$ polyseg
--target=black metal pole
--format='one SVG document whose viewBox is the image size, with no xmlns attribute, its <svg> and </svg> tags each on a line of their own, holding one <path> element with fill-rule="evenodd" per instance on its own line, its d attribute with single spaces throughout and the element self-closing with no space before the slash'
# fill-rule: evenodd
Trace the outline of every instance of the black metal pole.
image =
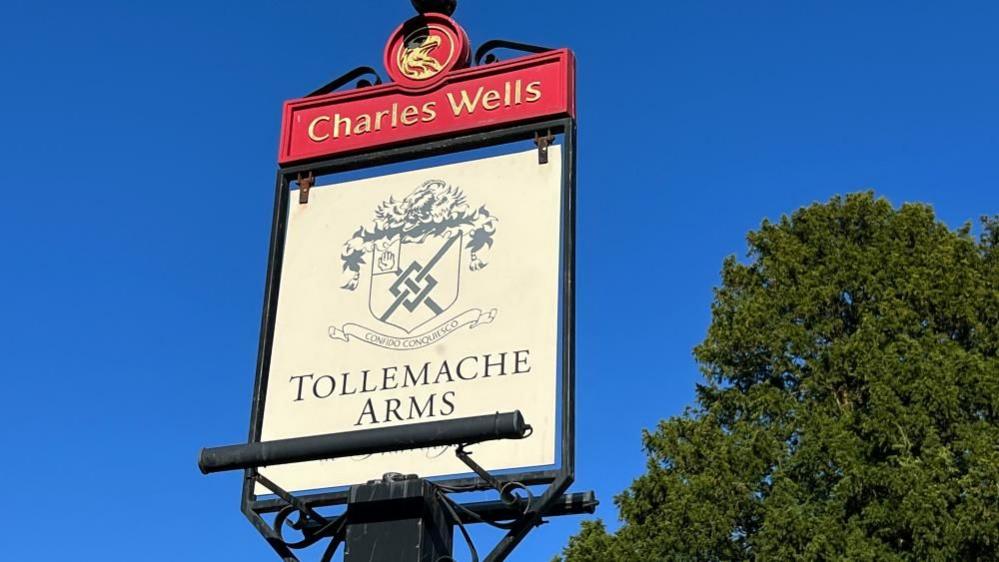
<svg viewBox="0 0 999 562">
<path fill-rule="evenodd" d="M 520 411 L 383 428 L 202 449 L 199 458 L 198 465 L 203 474 L 326 459 L 330 459 L 421 448 L 466 444 L 502 439 L 520 439 L 525 437 L 529 429 Z"/>
<path fill-rule="evenodd" d="M 449 16 L 453 14 L 457 6 L 457 0 L 412 0 L 412 3 L 415 9 L 421 14 L 430 12 L 441 13 Z"/>
<path fill-rule="evenodd" d="M 452 560 L 453 528 L 455 522 L 447 514 L 434 485 L 426 480 L 398 475 L 387 475 L 381 480 L 351 487 L 347 511 L 347 523 L 345 537 L 344 562 L 435 562 Z"/>
</svg>

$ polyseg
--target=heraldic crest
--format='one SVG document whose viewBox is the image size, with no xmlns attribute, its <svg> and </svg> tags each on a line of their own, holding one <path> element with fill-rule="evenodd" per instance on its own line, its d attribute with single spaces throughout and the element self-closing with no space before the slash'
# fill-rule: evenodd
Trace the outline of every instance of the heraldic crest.
<svg viewBox="0 0 999 562">
<path fill-rule="evenodd" d="M 392 336 L 355 324 L 330 328 L 330 337 L 347 342 L 351 336 L 372 344 L 391 349 L 417 349 L 432 344 L 467 324 L 472 328 L 495 319 L 496 310 L 473 309 L 426 330 L 425 326 L 438 319 L 458 300 L 463 270 L 478 272 L 487 266 L 487 255 L 492 246 L 498 220 L 484 205 L 476 208 L 470 206 L 460 188 L 435 179 L 427 181 L 401 200 L 391 197 L 379 204 L 370 223 L 360 227 L 344 245 L 341 257 L 344 273 L 350 277 L 342 289 L 356 292 L 362 285 L 362 270 L 370 270 L 369 309 L 375 320 L 403 331 L 403 335 Z M 426 331 L 414 334 L 422 326 Z"/>
</svg>

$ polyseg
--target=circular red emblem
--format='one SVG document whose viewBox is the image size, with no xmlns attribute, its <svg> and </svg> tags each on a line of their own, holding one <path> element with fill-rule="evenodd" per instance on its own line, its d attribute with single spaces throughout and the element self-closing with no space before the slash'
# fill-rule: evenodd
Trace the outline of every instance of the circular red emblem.
<svg viewBox="0 0 999 562">
<path fill-rule="evenodd" d="M 435 85 L 452 70 L 465 67 L 469 64 L 471 54 L 469 41 L 463 29 L 451 18 L 442 14 L 428 13 L 416 17 L 402 24 L 391 36 L 385 52 L 385 64 L 387 72 L 393 81 L 408 89 L 427 89 Z"/>
</svg>

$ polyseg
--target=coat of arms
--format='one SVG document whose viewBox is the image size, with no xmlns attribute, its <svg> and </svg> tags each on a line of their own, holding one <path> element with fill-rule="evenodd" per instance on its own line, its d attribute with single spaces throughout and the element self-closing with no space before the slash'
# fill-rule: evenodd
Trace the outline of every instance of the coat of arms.
<svg viewBox="0 0 999 562">
<path fill-rule="evenodd" d="M 439 180 L 429 180 L 402 199 L 389 198 L 376 208 L 371 223 L 361 226 L 345 244 L 341 257 L 344 272 L 350 277 L 342 289 L 356 292 L 362 285 L 362 275 L 368 279 L 368 307 L 373 319 L 386 326 L 398 329 L 401 333 L 393 335 L 354 324 L 330 328 L 331 338 L 347 341 L 351 335 L 372 344 L 391 349 L 416 349 L 436 342 L 464 325 L 474 327 L 493 320 L 497 311 L 473 309 L 442 322 L 442 318 L 458 299 L 464 271 L 477 272 L 487 266 L 486 254 L 492 246 L 497 220 L 485 206 L 471 208 L 460 188 Z"/>
</svg>

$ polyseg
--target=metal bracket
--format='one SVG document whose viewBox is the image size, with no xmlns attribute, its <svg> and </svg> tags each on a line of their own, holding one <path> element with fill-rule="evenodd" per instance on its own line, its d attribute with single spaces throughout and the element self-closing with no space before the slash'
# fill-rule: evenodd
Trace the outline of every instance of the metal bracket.
<svg viewBox="0 0 999 562">
<path fill-rule="evenodd" d="M 547 164 L 549 160 L 548 155 L 548 149 L 553 143 L 555 139 L 550 130 L 547 130 L 543 137 L 540 132 L 536 132 L 534 141 L 538 149 L 538 154 L 539 164 L 543 165 Z"/>
<path fill-rule="evenodd" d="M 500 39 L 488 41 L 481 45 L 477 50 L 474 58 L 476 66 L 495 63 L 500 60 L 492 51 L 499 49 L 505 49 L 535 54 L 547 52 L 554 50 L 550 48 Z"/>
<path fill-rule="evenodd" d="M 467 488 L 431 484 L 416 477 L 388 474 L 380 482 L 410 482 L 430 486 L 440 506 L 449 516 L 448 530 L 452 524 L 462 533 L 473 554 L 473 560 L 479 560 L 471 537 L 464 526 L 471 523 L 484 523 L 508 532 L 505 538 L 485 557 L 485 562 L 502 562 L 528 531 L 547 522 L 546 517 L 594 512 L 598 503 L 593 492 L 560 495 L 551 489 L 540 497 L 535 497 L 529 488 L 518 482 L 502 482 L 471 458 L 471 452 L 465 448 L 473 444 L 463 444 L 456 449 L 456 456 L 488 485 L 499 492 L 501 501 L 490 501 L 473 504 L 460 504 L 448 497 L 448 493 L 473 491 Z M 250 483 L 259 483 L 279 498 L 284 505 L 278 512 L 272 523 L 267 522 L 260 512 L 244 506 L 244 513 L 284 562 L 299 562 L 295 551 L 307 549 L 325 539 L 331 539 L 325 546 L 319 562 L 331 562 L 341 545 L 350 543 L 350 525 L 361 525 L 366 533 L 371 530 L 354 500 L 356 487 L 352 489 L 349 509 L 338 516 L 325 516 L 315 511 L 315 505 L 291 494 L 261 474 L 252 471 L 245 476 Z M 302 535 L 297 541 L 284 537 L 284 531 L 287 526 Z M 518 497 L 514 492 L 519 488 L 527 497 Z M 445 557 L 435 559 L 439 562 L 452 559 Z M 379 481 L 368 482 L 368 488 Z M 291 519 L 297 513 L 297 521 Z"/>
<path fill-rule="evenodd" d="M 339 546 L 344 541 L 347 521 L 346 513 L 332 519 L 322 516 L 305 502 L 291 494 L 264 476 L 254 471 L 247 475 L 248 480 L 261 484 L 285 502 L 287 506 L 279 511 L 273 523 L 269 525 L 256 511 L 244 509 L 244 513 L 284 562 L 299 562 L 292 551 L 307 548 L 326 538 L 332 538 L 321 559 L 322 562 L 330 562 Z M 294 542 L 285 539 L 283 532 L 285 525 L 301 533 L 302 539 Z M 290 517 L 297 512 L 299 516 L 297 521 L 289 521 Z"/>
<path fill-rule="evenodd" d="M 314 184 L 314 177 L 311 171 L 306 177 L 301 174 L 298 174 L 297 182 L 299 186 L 299 204 L 307 204 L 309 201 L 309 193 Z"/>
<path fill-rule="evenodd" d="M 530 496 L 529 490 L 522 484 L 515 482 L 502 483 L 471 458 L 469 452 L 465 450 L 466 445 L 460 445 L 456 451 L 456 456 L 491 487 L 500 493 L 500 497 L 504 504 L 511 506 L 515 505 L 519 502 L 519 498 L 513 494 L 513 490 L 520 489 L 526 490 Z"/>
<path fill-rule="evenodd" d="M 315 511 L 299 499 L 292 495 L 264 476 L 256 472 L 247 477 L 261 484 L 299 512 L 302 518 L 311 520 L 319 524 L 324 525 L 330 523 L 327 519 Z"/>
<path fill-rule="evenodd" d="M 373 85 L 379 85 L 383 84 L 381 76 L 371 67 L 363 66 L 354 69 L 317 89 L 309 93 L 305 97 L 314 97 L 331 93 L 340 89 L 356 80 L 355 87 L 360 88 L 369 87 Z"/>
<path fill-rule="evenodd" d="M 540 497 L 536 499 L 528 487 L 518 482 L 508 482 L 504 484 L 473 460 L 465 449 L 466 445 L 461 445 L 456 451 L 456 456 L 488 484 L 499 491 L 503 504 L 510 508 L 523 504 L 523 510 L 517 510 L 517 515 L 511 523 L 501 525 L 493 524 L 493 526 L 507 530 L 506 534 L 487 556 L 484 562 L 502 562 L 530 530 L 546 523 L 544 517 L 558 501 L 562 500 L 564 491 L 572 483 L 570 478 L 561 479 L 550 486 Z M 513 492 L 519 489 L 527 494 L 528 498 L 518 498 Z M 538 137 L 547 144 L 551 142 L 550 130 L 546 137 Z"/>
</svg>

